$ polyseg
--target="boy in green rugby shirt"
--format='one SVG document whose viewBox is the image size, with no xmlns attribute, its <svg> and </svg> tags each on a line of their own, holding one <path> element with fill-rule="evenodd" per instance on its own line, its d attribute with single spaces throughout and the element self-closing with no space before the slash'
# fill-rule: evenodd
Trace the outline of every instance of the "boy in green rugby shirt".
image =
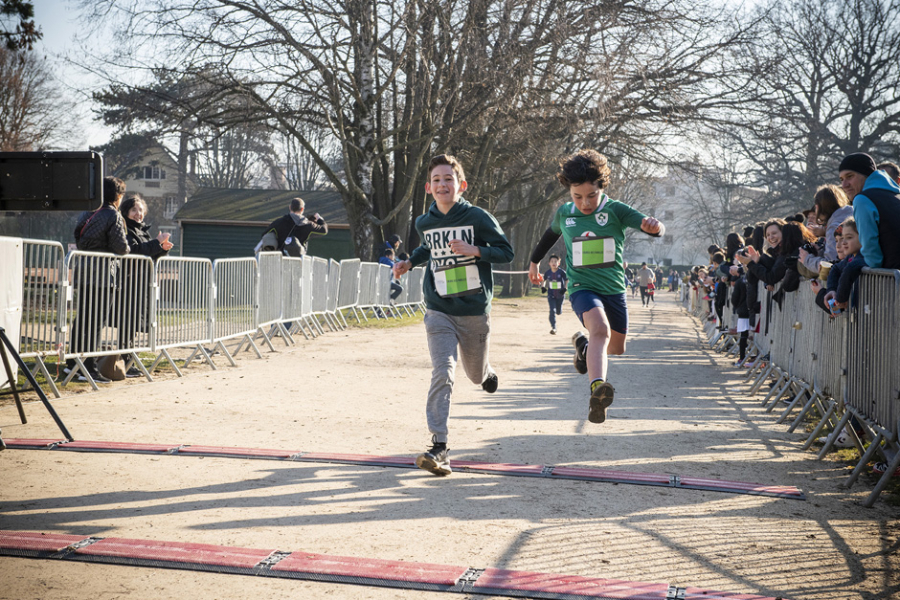
<svg viewBox="0 0 900 600">
<path fill-rule="evenodd" d="M 610 183 L 610 171 L 606 157 L 593 150 L 582 150 L 561 161 L 557 174 L 558 181 L 569 190 L 572 201 L 564 204 L 557 210 L 549 227 L 532 253 L 529 274 L 531 282 L 538 286 L 543 279 L 539 271 L 539 263 L 562 234 L 566 249 L 566 270 L 569 277 L 570 300 L 574 311 L 588 331 L 589 339 L 579 332 L 572 337 L 575 348 L 575 366 L 579 373 L 588 373 L 591 387 L 588 419 L 594 423 L 604 423 L 608 406 L 612 404 L 615 390 L 607 381 L 608 354 L 620 355 L 625 351 L 628 319 L 625 292 L 623 249 L 626 227 L 636 228 L 658 238 L 664 234 L 664 224 L 622 203 L 608 198 L 603 191 Z"/>
<path fill-rule="evenodd" d="M 433 369 L 426 407 L 427 424 L 432 436 L 432 447 L 416 458 L 416 465 L 437 475 L 451 474 L 448 447 L 448 420 L 458 352 L 468 378 L 489 393 L 496 392 L 499 379 L 489 364 L 490 316 L 493 284 L 491 263 L 509 263 L 513 258 L 514 252 L 497 221 L 491 214 L 469 203 L 460 196 L 467 186 L 462 166 L 454 156 L 440 155 L 430 159 L 425 189 L 435 199 L 427 213 L 417 218 L 415 227 L 423 244 L 410 253 L 409 259 L 395 264 L 394 273 L 398 277 L 416 265 L 428 263 L 423 288 L 427 311 L 424 320 Z"/>
</svg>

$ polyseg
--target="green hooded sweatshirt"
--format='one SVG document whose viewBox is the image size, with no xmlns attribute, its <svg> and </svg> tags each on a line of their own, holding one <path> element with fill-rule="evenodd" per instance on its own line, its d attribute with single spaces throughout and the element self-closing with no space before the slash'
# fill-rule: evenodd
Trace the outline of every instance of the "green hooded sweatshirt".
<svg viewBox="0 0 900 600">
<path fill-rule="evenodd" d="M 415 225 L 422 244 L 410 253 L 410 262 L 415 266 L 429 262 L 423 285 L 424 296 L 427 308 L 456 316 L 476 316 L 489 313 L 493 294 L 493 281 L 491 263 L 510 263 L 515 253 L 496 219 L 488 212 L 471 204 L 462 198 L 445 215 L 439 210 L 436 203 L 432 203 L 427 213 L 417 218 Z M 456 255 L 450 249 L 450 242 L 454 239 L 460 239 L 480 249 L 481 257 Z"/>
</svg>

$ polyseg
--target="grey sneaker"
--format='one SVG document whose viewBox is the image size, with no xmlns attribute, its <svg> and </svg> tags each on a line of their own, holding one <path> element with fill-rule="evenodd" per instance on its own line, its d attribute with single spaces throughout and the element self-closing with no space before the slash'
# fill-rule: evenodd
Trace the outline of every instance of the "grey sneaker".
<svg viewBox="0 0 900 600">
<path fill-rule="evenodd" d="M 588 420 L 593 423 L 603 423 L 606 419 L 606 410 L 613 402 L 615 390 L 612 385 L 607 382 L 603 382 L 594 389 L 590 397 L 590 404 Z"/>
<path fill-rule="evenodd" d="M 573 335 L 572 340 L 575 351 L 573 359 L 573 363 L 575 368 L 578 373 L 583 374 L 587 373 L 586 356 L 586 351 L 588 343 L 588 340 L 584 334 L 579 331 Z"/>
<path fill-rule="evenodd" d="M 432 447 L 425 452 L 417 456 L 415 461 L 418 468 L 426 470 L 438 476 L 445 476 L 451 474 L 452 470 L 450 466 L 449 451 L 445 443 L 440 443 L 433 441 Z"/>
</svg>

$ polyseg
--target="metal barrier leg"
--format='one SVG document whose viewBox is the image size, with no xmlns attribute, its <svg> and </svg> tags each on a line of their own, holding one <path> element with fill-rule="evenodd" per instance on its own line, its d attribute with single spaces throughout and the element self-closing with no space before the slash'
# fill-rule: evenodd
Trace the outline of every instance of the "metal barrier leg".
<svg viewBox="0 0 900 600">
<path fill-rule="evenodd" d="M 13 376 L 11 366 L 7 354 L 6 349 L 0 346 L 0 353 L 7 377 L 7 382 L 9 383 L 19 415 L 22 424 L 27 424 L 27 420 L 22 403 L 19 396 L 17 381 Z"/>
<path fill-rule="evenodd" d="M 798 415 L 792 422 L 787 432 L 791 433 L 796 430 L 796 429 L 805 418 L 814 405 L 818 406 L 820 415 L 825 415 L 827 411 L 826 410 L 819 401 L 819 396 L 815 393 L 811 393 L 807 402 L 803 407 L 801 411 Z"/>
<path fill-rule="evenodd" d="M 787 407 L 775 422 L 781 424 L 793 410 L 801 400 L 801 398 L 809 393 L 810 387 L 808 383 L 804 383 L 799 389 Z M 774 402 L 766 411 L 770 412 L 776 407 Z"/>
<path fill-rule="evenodd" d="M 264 340 L 268 346 L 271 352 L 275 352 L 276 351 L 269 337 L 262 327 L 257 328 L 257 334 L 261 335 Z"/>
<path fill-rule="evenodd" d="M 310 340 L 310 335 L 306 331 L 300 319 L 298 319 L 290 323 L 289 332 L 294 333 L 298 332 L 302 334 L 306 340 Z"/>
<path fill-rule="evenodd" d="M 836 429 L 827 438 L 825 444 L 816 457 L 821 460 L 829 452 L 841 431 L 843 431 L 850 419 L 852 415 L 850 412 L 845 410 L 843 415 L 839 421 Z M 859 441 L 854 432 L 855 443 L 859 444 Z"/>
<path fill-rule="evenodd" d="M 94 391 L 99 391 L 99 388 L 94 380 L 88 371 L 81 358 L 76 355 L 75 359 L 77 367 L 73 371 L 72 375 L 76 370 L 81 370 L 88 382 L 90 384 Z M 68 382 L 69 378 L 65 381 Z"/>
<path fill-rule="evenodd" d="M 762 385 L 768 378 L 775 369 L 775 365 L 770 362 L 766 369 L 762 370 L 758 378 L 756 379 L 748 392 L 748 396 L 752 396 L 758 393 L 759 389 Z"/>
<path fill-rule="evenodd" d="M 787 375 L 787 373 L 779 370 L 779 377 L 762 402 L 762 406 L 766 407 L 774 395 L 775 399 L 775 403 L 779 399 L 791 384 L 791 380 Z M 786 382 L 783 387 L 779 387 L 785 380 Z"/>
<path fill-rule="evenodd" d="M 872 457 L 880 445 L 883 438 L 883 433 L 878 432 L 870 445 L 866 451 L 862 456 L 851 474 L 843 484 L 844 487 L 850 487 L 855 483 L 865 466 Z"/>
<path fill-rule="evenodd" d="M 135 352 L 131 352 L 130 355 L 132 364 L 137 367 L 142 373 L 145 378 L 150 382 L 154 381 L 153 380 L 150 374 L 138 356 Z M 128 368 L 128 364 L 126 364 L 126 371 Z"/>
<path fill-rule="evenodd" d="M 164 356 L 166 358 L 178 377 L 183 377 L 183 374 L 175 362 L 166 349 L 162 349 L 160 353 L 152 364 L 149 370 L 151 372 L 155 370 L 161 361 Z"/>
<path fill-rule="evenodd" d="M 837 402 L 831 400 L 828 407 L 807 440 L 803 447 L 803 451 L 809 449 L 814 441 L 819 436 L 826 424 L 834 413 L 837 407 Z M 799 422 L 799 419 L 794 422 Z"/>
<path fill-rule="evenodd" d="M 35 362 L 34 366 L 31 370 L 32 376 L 36 379 L 38 371 L 43 375 L 48 386 L 56 398 L 60 398 L 61 396 L 53 378 L 50 374 L 46 365 L 40 356 L 35 356 Z M 26 382 L 18 389 L 21 391 L 27 391 L 31 387 L 29 382 L 26 378 Z"/>
<path fill-rule="evenodd" d="M 888 463 L 888 468 L 882 475 L 872 492 L 864 503 L 864 507 L 871 507 L 874 503 L 880 494 L 887 485 L 900 465 L 900 451 L 898 451 Z"/>
<path fill-rule="evenodd" d="M 290 334 L 289 330 L 280 322 L 274 324 L 280 332 L 284 340 L 286 345 L 295 345 L 295 342 Z"/>
</svg>

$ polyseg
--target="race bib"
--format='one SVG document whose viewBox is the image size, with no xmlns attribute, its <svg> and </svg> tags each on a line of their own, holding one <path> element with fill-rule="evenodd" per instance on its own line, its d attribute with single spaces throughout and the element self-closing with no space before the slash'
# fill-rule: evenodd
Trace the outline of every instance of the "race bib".
<svg viewBox="0 0 900 600">
<path fill-rule="evenodd" d="M 441 267 L 435 269 L 434 276 L 436 291 L 441 297 L 456 297 L 480 293 L 482 288 L 477 266 L 472 264 Z"/>
<path fill-rule="evenodd" d="M 616 251 L 615 238 L 609 237 L 578 236 L 572 239 L 572 260 L 574 268 L 608 268 L 616 265 Z"/>
<path fill-rule="evenodd" d="M 562 286 L 560 281 L 552 281 L 550 282 L 549 283 L 549 289 L 558 290 L 556 289 L 561 289 Z"/>
</svg>

